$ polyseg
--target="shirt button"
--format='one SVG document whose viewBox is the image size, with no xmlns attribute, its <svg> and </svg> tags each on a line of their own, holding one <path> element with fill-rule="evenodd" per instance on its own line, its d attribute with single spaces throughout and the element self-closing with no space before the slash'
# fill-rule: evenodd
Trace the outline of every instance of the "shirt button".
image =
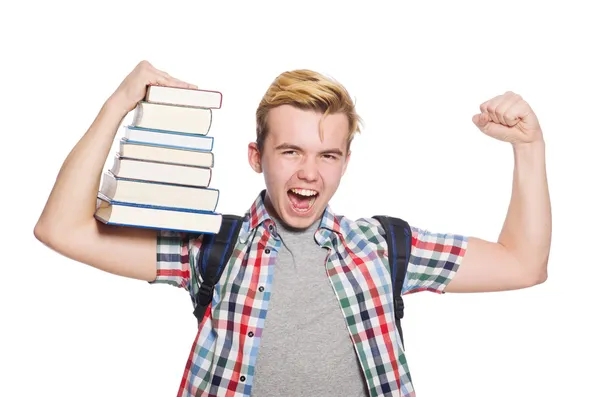
<svg viewBox="0 0 600 397">
<path fill-rule="evenodd" d="M 254 335 L 254 334 L 251 330 L 248 334 L 249 337 L 253 337 Z"/>
<path fill-rule="evenodd" d="M 268 254 L 272 251 L 268 248 L 267 248 L 263 251 L 267 254 Z"/>
<path fill-rule="evenodd" d="M 259 289 L 260 292 L 263 292 L 264 291 L 264 287 L 262 286 L 260 286 Z"/>
<path fill-rule="evenodd" d="M 246 378 L 245 376 L 241 376 L 240 379 L 241 382 L 245 382 Z"/>
</svg>

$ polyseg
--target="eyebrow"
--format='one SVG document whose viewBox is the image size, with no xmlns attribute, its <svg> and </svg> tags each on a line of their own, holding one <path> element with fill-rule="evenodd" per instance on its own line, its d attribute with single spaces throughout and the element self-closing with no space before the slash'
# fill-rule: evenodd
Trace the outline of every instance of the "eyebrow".
<svg viewBox="0 0 600 397">
<path fill-rule="evenodd" d="M 290 150 L 303 151 L 299 146 L 291 144 L 286 143 L 282 143 L 275 148 L 277 150 Z M 327 149 L 319 152 L 319 154 L 336 154 L 340 156 L 343 156 L 344 154 L 340 149 L 336 148 L 330 148 L 332 149 Z"/>
</svg>

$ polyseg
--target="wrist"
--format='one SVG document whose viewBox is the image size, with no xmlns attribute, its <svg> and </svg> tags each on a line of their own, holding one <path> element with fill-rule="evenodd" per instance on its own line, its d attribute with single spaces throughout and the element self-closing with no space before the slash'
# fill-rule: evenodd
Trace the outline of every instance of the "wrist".
<svg viewBox="0 0 600 397">
<path fill-rule="evenodd" d="M 131 111 L 130 106 L 127 105 L 125 101 L 120 98 L 117 93 L 115 93 L 109 97 L 103 105 L 102 112 L 113 117 L 117 117 L 121 120 Z"/>
<path fill-rule="evenodd" d="M 531 166 L 536 167 L 540 166 L 544 167 L 545 161 L 545 143 L 543 139 L 542 139 L 531 142 L 517 144 L 513 144 L 513 151 L 516 165 L 525 166 Z"/>
<path fill-rule="evenodd" d="M 523 154 L 532 153 L 530 154 L 542 152 L 545 150 L 545 142 L 543 138 L 541 138 L 531 142 L 526 142 L 514 143 L 512 144 L 513 150 L 516 154 Z"/>
</svg>

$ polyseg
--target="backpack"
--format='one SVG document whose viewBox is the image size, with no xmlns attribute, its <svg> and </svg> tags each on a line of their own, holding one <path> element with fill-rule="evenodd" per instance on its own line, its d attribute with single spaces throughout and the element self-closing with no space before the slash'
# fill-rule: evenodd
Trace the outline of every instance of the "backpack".
<svg viewBox="0 0 600 397">
<path fill-rule="evenodd" d="M 197 266 L 196 273 L 200 275 L 202 281 L 199 286 L 198 291 L 192 298 L 194 309 L 194 315 L 200 323 L 212 299 L 214 288 L 220 278 L 236 244 L 239 231 L 245 219 L 239 215 L 224 214 L 222 224 L 218 234 L 204 234 L 199 254 L 196 262 Z M 404 305 L 401 293 L 412 245 L 412 234 L 409 224 L 402 219 L 388 216 L 379 215 L 372 217 L 379 221 L 384 230 L 388 248 L 388 256 L 392 279 L 395 317 L 397 327 L 404 348 L 403 334 L 400 322 L 404 315 Z"/>
</svg>

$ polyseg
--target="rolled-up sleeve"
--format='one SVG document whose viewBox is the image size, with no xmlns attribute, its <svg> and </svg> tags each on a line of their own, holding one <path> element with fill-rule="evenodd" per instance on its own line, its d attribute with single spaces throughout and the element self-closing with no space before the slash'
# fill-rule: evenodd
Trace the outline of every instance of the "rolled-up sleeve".
<svg viewBox="0 0 600 397">
<path fill-rule="evenodd" d="M 458 270 L 466 252 L 469 237 L 460 234 L 442 233 L 436 233 L 412 226 L 412 244 L 411 253 L 404 285 L 404 294 L 408 294 L 421 291 L 429 291 L 443 294 L 445 289 Z"/>
<path fill-rule="evenodd" d="M 168 284 L 177 287 L 190 291 L 190 280 L 194 278 L 193 257 L 200 247 L 201 241 L 201 236 L 195 236 L 184 233 L 164 230 L 157 233 L 156 250 L 156 279 L 150 282 L 150 284 Z"/>
</svg>

